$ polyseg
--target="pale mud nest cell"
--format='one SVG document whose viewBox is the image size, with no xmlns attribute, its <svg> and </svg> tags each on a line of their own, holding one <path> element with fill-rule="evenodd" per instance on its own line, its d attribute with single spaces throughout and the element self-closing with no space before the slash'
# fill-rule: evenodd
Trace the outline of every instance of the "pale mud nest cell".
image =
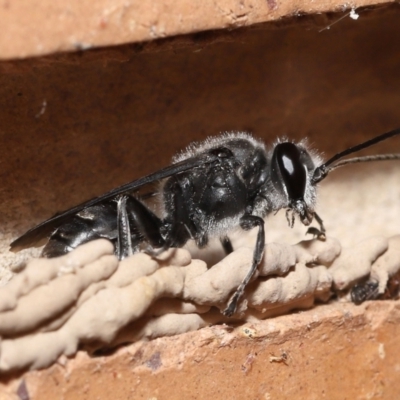
<svg viewBox="0 0 400 400">
<path fill-rule="evenodd" d="M 205 261 L 194 259 L 187 249 L 171 249 L 156 257 L 138 253 L 119 262 L 113 253 L 114 249 L 111 243 L 103 239 L 91 242 L 62 257 L 51 259 L 34 259 L 0 291 L 0 372 L 48 367 L 62 356 L 72 356 L 81 348 L 90 352 L 140 340 L 186 332 L 217 323 L 242 323 L 279 315 L 295 310 L 310 308 L 317 302 L 326 302 L 336 294 L 342 300 L 365 300 L 387 295 L 389 288 L 391 297 L 397 295 L 397 278 L 400 268 L 400 235 L 391 238 L 375 237 L 364 240 L 350 249 L 342 248 L 339 242 L 334 238 L 306 240 L 294 245 L 271 243 L 266 245 L 263 260 L 240 302 L 237 311 L 231 319 L 221 314 L 230 296 L 240 284 L 247 273 L 252 259 L 255 237 L 250 233 L 245 239 L 233 240 L 235 251 L 214 264 L 207 265 Z"/>
</svg>

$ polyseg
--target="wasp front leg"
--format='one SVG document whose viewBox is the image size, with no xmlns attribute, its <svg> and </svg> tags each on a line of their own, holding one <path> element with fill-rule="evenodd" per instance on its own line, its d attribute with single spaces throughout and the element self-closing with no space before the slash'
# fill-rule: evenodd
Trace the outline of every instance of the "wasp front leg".
<svg viewBox="0 0 400 400">
<path fill-rule="evenodd" d="M 315 212 L 314 211 L 314 216 L 319 226 L 319 229 L 315 227 L 309 227 L 305 235 L 309 234 L 313 235 L 316 239 L 324 241 L 326 240 L 326 230 L 324 226 L 323 221 L 319 215 Z"/>
</svg>

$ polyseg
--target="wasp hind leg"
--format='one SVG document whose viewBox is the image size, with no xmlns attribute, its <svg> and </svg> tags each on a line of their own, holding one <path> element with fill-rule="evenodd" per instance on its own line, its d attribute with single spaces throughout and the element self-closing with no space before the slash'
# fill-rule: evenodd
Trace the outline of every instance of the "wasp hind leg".
<svg viewBox="0 0 400 400">
<path fill-rule="evenodd" d="M 141 243 L 146 242 L 149 248 L 147 249 L 150 254 L 156 253 L 155 249 L 164 249 L 166 244 L 161 232 L 163 221 L 157 216 L 145 205 L 135 197 L 125 195 L 118 197 L 118 235 L 116 251 L 120 260 L 138 251 Z"/>
<path fill-rule="evenodd" d="M 240 221 L 240 225 L 242 229 L 247 230 L 257 227 L 259 228 L 256 241 L 256 245 L 253 254 L 252 264 L 250 269 L 245 277 L 242 282 L 231 297 L 226 308 L 223 312 L 224 315 L 229 317 L 233 315 L 236 311 L 238 303 L 243 294 L 246 287 L 250 281 L 262 259 L 264 251 L 265 245 L 265 239 L 264 220 L 260 217 L 254 216 L 249 214 L 243 216 Z"/>
<path fill-rule="evenodd" d="M 117 241 L 115 251 L 117 256 L 119 260 L 121 260 L 132 255 L 134 251 L 133 250 L 131 234 L 131 229 L 127 211 L 126 204 L 128 197 L 126 196 L 119 196 L 117 202 Z"/>
</svg>

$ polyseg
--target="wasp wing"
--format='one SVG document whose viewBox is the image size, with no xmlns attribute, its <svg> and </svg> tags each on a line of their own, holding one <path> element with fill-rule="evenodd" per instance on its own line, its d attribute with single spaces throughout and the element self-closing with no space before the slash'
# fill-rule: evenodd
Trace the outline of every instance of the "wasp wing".
<svg viewBox="0 0 400 400">
<path fill-rule="evenodd" d="M 121 194 L 128 193 L 139 189 L 143 186 L 201 166 L 207 164 L 215 162 L 218 158 L 217 154 L 204 153 L 197 156 L 186 159 L 141 178 L 116 188 L 102 195 L 84 202 L 63 212 L 59 213 L 29 230 L 10 244 L 10 250 L 16 252 L 26 248 L 40 246 L 42 241 L 49 236 L 58 228 L 66 222 L 72 217 L 84 209 L 95 205 L 104 201 L 110 200 Z"/>
</svg>

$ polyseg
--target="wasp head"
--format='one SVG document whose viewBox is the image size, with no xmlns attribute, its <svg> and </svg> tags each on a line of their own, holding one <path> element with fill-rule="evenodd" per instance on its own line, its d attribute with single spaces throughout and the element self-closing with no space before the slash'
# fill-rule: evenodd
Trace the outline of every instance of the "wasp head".
<svg viewBox="0 0 400 400">
<path fill-rule="evenodd" d="M 313 172 L 315 169 L 315 163 L 312 157 L 303 144 L 297 144 L 290 142 L 281 142 L 276 145 L 274 149 L 271 161 L 271 180 L 275 189 L 279 194 L 283 204 L 279 204 L 278 208 L 286 208 L 293 213 L 291 225 L 293 225 L 294 215 L 298 215 L 301 222 L 306 226 L 311 223 L 314 215 L 314 211 L 316 192 L 316 188 L 312 181 Z"/>
</svg>

